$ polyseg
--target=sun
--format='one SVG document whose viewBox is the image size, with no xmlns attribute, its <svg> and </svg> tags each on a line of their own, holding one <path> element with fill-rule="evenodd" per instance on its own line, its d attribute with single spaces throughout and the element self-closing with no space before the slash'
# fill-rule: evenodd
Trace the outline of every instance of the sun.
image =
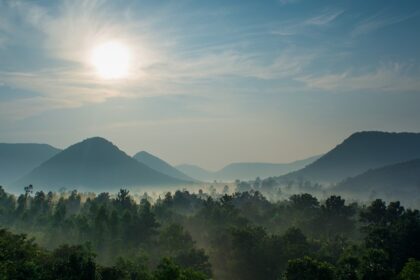
<svg viewBox="0 0 420 280">
<path fill-rule="evenodd" d="M 97 46 L 92 50 L 91 57 L 91 62 L 95 69 L 99 77 L 103 79 L 120 79 L 124 78 L 128 76 L 130 60 L 130 53 L 128 48 L 124 44 L 117 42 L 111 41 Z"/>
</svg>

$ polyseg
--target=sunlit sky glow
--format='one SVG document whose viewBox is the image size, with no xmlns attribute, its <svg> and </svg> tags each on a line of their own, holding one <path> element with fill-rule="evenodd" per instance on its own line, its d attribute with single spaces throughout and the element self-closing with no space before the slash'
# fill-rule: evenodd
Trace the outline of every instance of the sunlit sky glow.
<svg viewBox="0 0 420 280">
<path fill-rule="evenodd" d="M 109 41 L 94 47 L 91 54 L 91 62 L 96 70 L 99 77 L 105 79 L 120 79 L 124 78 L 129 74 L 130 58 L 130 54 L 127 46 L 119 42 Z"/>
<path fill-rule="evenodd" d="M 420 1 L 314 1 L 310 0 L 224 1 L 129 1 L 88 0 L 84 1 L 18 1 L 0 0 L 0 142 L 44 142 L 63 148 L 79 140 L 96 135 L 106 137 L 130 154 L 144 149 L 174 163 L 194 163 L 214 170 L 230 162 L 247 161 L 285 162 L 325 152 L 353 132 L 360 130 L 420 131 L 420 35 Z"/>
</svg>

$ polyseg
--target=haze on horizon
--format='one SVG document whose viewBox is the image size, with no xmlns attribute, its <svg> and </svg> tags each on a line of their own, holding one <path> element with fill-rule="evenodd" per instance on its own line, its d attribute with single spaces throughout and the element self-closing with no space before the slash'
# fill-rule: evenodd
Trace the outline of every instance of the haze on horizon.
<svg viewBox="0 0 420 280">
<path fill-rule="evenodd" d="M 105 137 L 131 155 L 143 149 L 175 164 L 192 163 L 211 169 L 217 169 L 231 162 L 247 161 L 258 162 L 287 162 L 326 152 L 354 132 L 362 130 L 419 131 L 420 78 L 420 1 L 311 1 L 307 0 L 227 1 L 127 1 L 121 2 L 101 0 L 93 1 L 16 1 L 0 0 L 0 142 L 29 142 L 46 143 L 62 148 L 92 136 Z"/>
</svg>

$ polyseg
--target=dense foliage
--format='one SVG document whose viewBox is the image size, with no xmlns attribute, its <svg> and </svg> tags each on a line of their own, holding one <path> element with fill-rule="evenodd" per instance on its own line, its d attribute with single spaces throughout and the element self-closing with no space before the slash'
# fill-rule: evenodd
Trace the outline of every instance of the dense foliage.
<svg viewBox="0 0 420 280">
<path fill-rule="evenodd" d="M 218 194 L 212 190 L 212 195 L 201 192 L 194 194 L 185 190 L 167 194 L 155 201 L 145 194 L 140 201 L 136 201 L 124 188 L 115 197 L 105 192 L 98 195 L 74 192 L 66 193 L 46 193 L 39 191 L 33 194 L 31 185 L 17 198 L 0 188 L 0 225 L 4 228 L 0 232 L 0 279 L 240 279 L 412 279 L 419 279 L 420 261 L 420 214 L 418 210 L 406 209 L 397 202 L 386 203 L 377 199 L 365 207 L 355 203 L 347 204 L 343 198 L 334 195 L 323 201 L 307 193 L 292 195 L 288 200 L 272 202 L 256 191 Z"/>
</svg>

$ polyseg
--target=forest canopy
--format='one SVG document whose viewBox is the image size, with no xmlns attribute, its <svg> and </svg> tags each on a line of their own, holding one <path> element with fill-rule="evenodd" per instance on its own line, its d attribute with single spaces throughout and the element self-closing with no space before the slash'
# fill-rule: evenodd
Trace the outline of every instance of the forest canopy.
<svg viewBox="0 0 420 280">
<path fill-rule="evenodd" d="M 122 189 L 116 194 L 104 193 L 80 193 L 76 191 L 58 193 L 35 191 L 30 185 L 17 197 L 0 188 L 0 279 L 274 279 L 419 279 L 420 261 L 420 214 L 418 210 L 407 209 L 398 202 L 387 202 L 377 199 L 366 205 L 347 203 L 343 197 L 333 195 L 322 201 L 307 193 L 291 195 L 288 200 L 270 201 L 258 191 L 237 192 L 232 194 L 214 192 L 210 195 L 202 191 L 195 193 L 184 190 L 169 192 L 154 200 L 145 193 L 139 201 L 135 200 L 128 190 Z"/>
</svg>

